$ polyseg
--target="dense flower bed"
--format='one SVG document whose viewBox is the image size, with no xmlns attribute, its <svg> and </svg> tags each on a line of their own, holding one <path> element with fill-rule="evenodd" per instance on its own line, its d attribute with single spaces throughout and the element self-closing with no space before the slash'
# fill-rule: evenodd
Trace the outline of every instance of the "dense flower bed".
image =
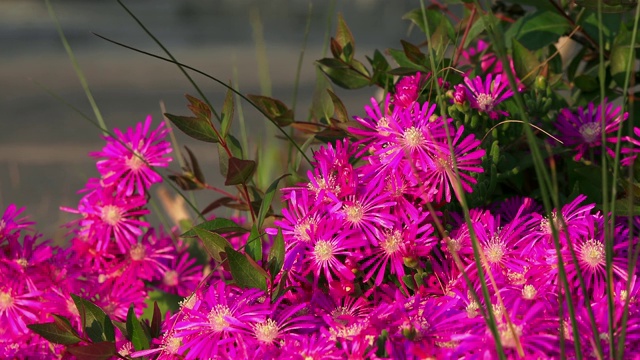
<svg viewBox="0 0 640 360">
<path fill-rule="evenodd" d="M 632 356 L 640 352 L 640 309 L 637 258 L 640 218 L 634 214 L 611 215 L 581 190 L 585 182 L 555 180 L 566 203 L 546 214 L 542 206 L 544 178 L 535 176 L 523 128 L 510 120 L 517 112 L 518 99 L 525 99 L 538 146 L 549 151 L 544 163 L 564 176 L 581 163 L 600 177 L 599 167 L 633 168 L 640 129 L 634 128 L 634 136 L 615 136 L 630 118 L 621 106 L 602 98 L 569 106 L 550 84 L 550 73 L 526 82 L 516 58 L 507 67 L 487 42 L 479 38 L 461 54 L 453 77 L 431 71 L 405 68 L 381 101 L 373 98 L 360 117 L 338 119 L 341 102 L 333 100 L 337 116 L 316 122 L 341 133 L 316 132 L 317 139 L 331 138 L 315 148 L 305 181 L 283 187 L 281 216 L 270 209 L 280 178 L 267 191 L 250 193 L 251 161 L 237 156 L 226 128 L 221 134 L 211 121 L 211 109 L 202 101 L 188 96 L 194 117 L 168 116 L 178 128 L 195 137 L 192 124 L 206 120 L 213 131 L 197 133 L 201 140 L 215 135 L 221 154 L 227 154 L 227 185 L 236 185 L 237 193 L 224 200 L 248 216 L 229 219 L 210 217 L 195 227 L 158 228 L 148 223 L 150 186 L 163 181 L 157 170 L 169 166 L 171 149 L 166 125 L 153 126 L 151 117 L 124 132 L 115 129 L 102 150 L 89 154 L 96 159 L 99 177 L 88 180 L 77 207 L 61 209 L 79 215 L 69 225 L 69 247 L 60 248 L 43 241 L 20 207 L 9 205 L 0 221 L 0 352 L 4 358 L 110 358 L 206 359 L 233 358 L 333 359 L 418 358 L 540 358 L 615 357 L 610 351 L 614 342 Z M 208 188 L 192 155 L 190 168 L 171 178 L 185 190 Z M 358 69 L 346 49 L 350 42 L 348 28 L 341 22 L 331 48 L 335 58 Z M 251 97 L 270 116 L 275 99 Z M 424 53 L 405 44 L 404 59 Z M 328 76 L 335 81 L 336 74 L 321 61 Z M 288 125 L 280 107 L 277 119 Z"/>
</svg>

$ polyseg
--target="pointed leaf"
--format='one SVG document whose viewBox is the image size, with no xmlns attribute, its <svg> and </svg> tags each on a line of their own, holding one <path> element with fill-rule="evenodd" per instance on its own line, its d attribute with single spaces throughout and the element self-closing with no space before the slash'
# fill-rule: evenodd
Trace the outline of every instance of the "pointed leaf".
<svg viewBox="0 0 640 360">
<path fill-rule="evenodd" d="M 246 95 L 263 113 L 266 116 L 279 126 L 282 127 L 289 125 L 294 121 L 294 116 L 293 111 L 286 106 L 282 101 L 265 96 L 257 95 Z"/>
<path fill-rule="evenodd" d="M 224 101 L 221 115 L 222 119 L 221 128 L 221 137 L 226 138 L 234 118 L 234 109 L 235 105 L 234 102 L 232 90 L 228 90 Z"/>
<path fill-rule="evenodd" d="M 426 61 L 426 55 L 420 51 L 418 47 L 406 41 L 402 40 L 401 41 L 407 59 L 416 64 L 423 65 Z"/>
<path fill-rule="evenodd" d="M 191 168 L 193 172 L 194 177 L 202 184 L 206 184 L 206 180 L 203 174 L 198 162 L 196 158 L 190 149 L 186 146 L 185 147 L 185 148 L 188 154 L 190 160 Z"/>
<path fill-rule="evenodd" d="M 338 14 L 338 19 L 336 35 L 335 39 L 342 49 L 342 55 L 344 55 L 343 61 L 344 60 L 348 63 L 352 60 L 355 52 L 355 44 L 353 36 L 344 19 L 342 14 Z"/>
<path fill-rule="evenodd" d="M 199 184 L 195 182 L 192 174 L 183 174 L 181 175 L 168 175 L 169 179 L 176 183 L 177 186 L 184 191 L 197 190 L 203 188 Z"/>
<path fill-rule="evenodd" d="M 127 331 L 130 336 L 131 341 L 136 351 L 144 350 L 149 348 L 149 340 L 142 327 L 137 317 L 136 317 L 133 304 L 130 305 L 127 316 L 126 325 Z"/>
<path fill-rule="evenodd" d="M 115 321 L 115 320 L 111 322 L 114 324 L 115 328 L 117 328 L 126 339 L 130 341 L 130 336 L 127 330 L 126 323 L 127 322 Z"/>
<path fill-rule="evenodd" d="M 232 247 L 227 247 L 225 251 L 228 257 L 228 261 L 233 279 L 237 285 L 243 288 L 254 288 L 266 290 L 266 277 L 263 269 L 262 269 L 246 255 L 236 251 Z"/>
<path fill-rule="evenodd" d="M 514 66 L 516 74 L 521 81 L 527 86 L 531 85 L 535 80 L 540 70 L 540 63 L 534 54 L 517 41 L 518 40 L 512 39 L 513 56 Z"/>
<path fill-rule="evenodd" d="M 181 235 L 181 237 L 191 237 L 198 236 L 194 230 L 196 228 L 220 234 L 235 233 L 245 233 L 249 231 L 231 220 L 223 218 L 217 218 L 212 220 L 207 221 L 200 224 Z"/>
<path fill-rule="evenodd" d="M 150 331 L 151 335 L 152 338 L 156 338 L 160 337 L 162 330 L 162 313 L 157 302 L 158 301 L 154 301 L 154 305 L 153 314 L 152 318 Z"/>
<path fill-rule="evenodd" d="M 95 342 L 106 341 L 115 341 L 115 336 L 114 327 L 110 319 L 103 310 L 91 302 L 74 294 L 70 294 L 75 304 L 80 315 L 82 324 L 85 332 L 90 339 Z"/>
<path fill-rule="evenodd" d="M 187 106 L 191 111 L 197 118 L 201 118 L 210 121 L 212 113 L 210 106 L 199 99 L 187 94 L 185 96 L 189 102 Z"/>
<path fill-rule="evenodd" d="M 257 262 L 262 260 L 262 243 L 263 239 L 255 223 L 252 228 L 245 248 L 245 252 L 247 256 L 251 258 Z"/>
<path fill-rule="evenodd" d="M 105 341 L 101 342 L 92 343 L 88 345 L 71 345 L 67 347 L 67 351 L 71 354 L 75 356 L 79 360 L 106 360 L 111 358 L 117 354 L 115 342 L 109 341 L 110 342 Z"/>
<path fill-rule="evenodd" d="M 78 343 L 82 340 L 72 326 L 67 318 L 58 315 L 54 315 L 54 322 L 49 323 L 29 324 L 27 327 L 50 342 L 57 344 L 69 345 Z"/>
<path fill-rule="evenodd" d="M 565 17 L 557 13 L 554 9 L 553 11 L 540 11 L 529 14 L 521 18 L 506 31 L 505 38 L 515 38 L 521 44 L 530 50 L 537 50 L 556 42 L 562 35 L 571 30 L 572 26 Z"/>
<path fill-rule="evenodd" d="M 267 262 L 269 271 L 271 275 L 272 279 L 279 273 L 282 268 L 284 260 L 285 249 L 282 231 L 279 227 L 278 229 L 278 233 L 274 240 L 274 241 L 269 253 Z"/>
<path fill-rule="evenodd" d="M 333 119 L 337 120 L 342 123 L 347 123 L 350 119 L 346 108 L 339 97 L 331 90 L 327 89 L 333 103 L 334 107 L 334 117 Z"/>
<path fill-rule="evenodd" d="M 222 263 L 222 258 L 220 253 L 224 252 L 225 247 L 231 246 L 229 242 L 225 238 L 218 234 L 213 232 L 194 227 L 192 230 L 194 231 L 198 238 L 200 238 L 204 245 L 209 255 L 218 263 Z"/>
<path fill-rule="evenodd" d="M 197 140 L 213 143 L 219 142 L 218 138 L 210 122 L 204 118 L 200 118 L 174 115 L 167 113 L 163 114 L 177 127 L 187 135 Z"/>
<path fill-rule="evenodd" d="M 613 44 L 610 56 L 610 63 L 611 75 L 619 86 L 623 86 L 625 78 L 629 56 L 632 51 L 631 44 L 632 42 L 631 35 L 624 24 L 621 24 L 620 30 L 613 43 Z M 631 59 L 632 64 L 635 59 L 632 55 Z M 631 66 L 629 70 L 633 71 L 633 66 Z"/>
<path fill-rule="evenodd" d="M 221 198 L 216 200 L 212 202 L 204 208 L 200 213 L 204 215 L 222 206 L 224 206 L 235 201 L 235 200 L 229 197 L 223 197 Z"/>
<path fill-rule="evenodd" d="M 229 158 L 228 167 L 228 173 L 225 181 L 225 185 L 231 185 L 246 184 L 247 182 L 252 176 L 255 171 L 256 167 L 256 162 L 252 160 L 243 160 L 235 157 Z"/>
<path fill-rule="evenodd" d="M 279 182 L 284 178 L 291 175 L 289 174 L 285 174 L 275 179 L 266 191 L 259 210 L 257 221 L 257 228 L 262 229 L 263 222 L 267 215 L 271 206 L 274 197 L 278 187 Z"/>
<path fill-rule="evenodd" d="M 338 60 L 330 58 L 325 58 L 317 61 L 320 68 L 336 85 L 348 89 L 355 89 L 364 87 L 370 85 L 370 79 L 364 74 L 357 71 L 347 64 Z"/>
</svg>

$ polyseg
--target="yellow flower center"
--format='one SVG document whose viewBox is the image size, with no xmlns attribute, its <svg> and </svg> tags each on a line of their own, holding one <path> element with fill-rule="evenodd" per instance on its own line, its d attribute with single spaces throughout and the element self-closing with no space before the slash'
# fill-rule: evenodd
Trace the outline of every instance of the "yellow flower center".
<svg viewBox="0 0 640 360">
<path fill-rule="evenodd" d="M 231 315 L 230 309 L 225 305 L 215 305 L 211 310 L 208 315 L 208 319 L 210 324 L 215 332 L 219 332 L 223 331 L 229 327 L 229 322 L 224 318 Z"/>
<path fill-rule="evenodd" d="M 112 226 L 115 226 L 121 220 L 122 216 L 122 211 L 119 207 L 112 205 L 107 205 L 102 208 L 101 213 L 101 219 L 106 223 Z"/>
</svg>

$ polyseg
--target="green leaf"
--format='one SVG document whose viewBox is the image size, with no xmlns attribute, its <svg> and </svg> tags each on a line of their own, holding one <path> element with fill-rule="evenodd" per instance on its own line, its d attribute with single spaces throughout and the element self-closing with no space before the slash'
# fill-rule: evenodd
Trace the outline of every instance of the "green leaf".
<svg viewBox="0 0 640 360">
<path fill-rule="evenodd" d="M 115 336 L 114 327 L 110 319 L 103 310 L 91 302 L 74 294 L 70 294 L 77 308 L 85 332 L 90 339 L 95 342 L 106 341 L 115 341 Z"/>
<path fill-rule="evenodd" d="M 334 116 L 332 119 L 340 122 L 341 123 L 347 123 L 350 119 L 346 108 L 339 97 L 335 93 L 328 89 L 326 89 L 333 103 L 334 107 Z"/>
<path fill-rule="evenodd" d="M 269 271 L 271 275 L 272 279 L 279 273 L 282 268 L 284 259 L 285 251 L 284 241 L 283 239 L 282 230 L 278 227 L 278 233 L 274 240 L 273 244 L 270 250 L 267 261 Z"/>
<path fill-rule="evenodd" d="M 282 101 L 265 96 L 257 95 L 247 95 L 254 105 L 262 111 L 264 115 L 274 122 L 280 127 L 284 127 L 291 124 L 294 120 L 294 116 L 293 111 L 286 106 Z"/>
<path fill-rule="evenodd" d="M 263 247 L 262 246 L 262 242 L 263 240 L 257 227 L 255 223 L 252 227 L 247 243 L 246 244 L 245 251 L 246 255 L 256 261 L 261 261 L 263 256 L 262 251 Z"/>
<path fill-rule="evenodd" d="M 237 233 L 245 233 L 249 231 L 231 220 L 223 218 L 217 218 L 212 220 L 206 221 L 198 225 L 186 232 L 179 236 L 182 237 L 191 237 L 198 236 L 194 229 L 196 228 L 220 234 Z"/>
<path fill-rule="evenodd" d="M 524 46 L 530 50 L 537 50 L 556 42 L 561 36 L 570 31 L 572 27 L 568 20 L 563 16 L 554 11 L 540 11 L 526 15 L 521 18 L 509 28 L 505 34 L 505 38 L 515 38 Z"/>
<path fill-rule="evenodd" d="M 226 138 L 234 118 L 234 108 L 235 106 L 233 96 L 234 95 L 232 91 L 228 90 L 224 101 L 222 110 L 221 119 L 221 137 Z"/>
<path fill-rule="evenodd" d="M 115 328 L 117 328 L 126 339 L 130 341 L 130 336 L 127 330 L 126 326 L 126 322 L 117 321 L 113 320 L 112 323 L 114 324 Z"/>
<path fill-rule="evenodd" d="M 236 251 L 232 247 L 228 247 L 224 250 L 227 253 L 229 265 L 233 279 L 237 285 L 243 288 L 254 288 L 266 290 L 266 275 L 263 269 L 258 266 L 251 258 L 246 255 Z"/>
<path fill-rule="evenodd" d="M 256 167 L 256 162 L 252 160 L 243 160 L 235 157 L 229 158 L 228 167 L 228 171 L 225 182 L 226 186 L 232 185 L 245 184 L 251 177 L 255 171 Z"/>
<path fill-rule="evenodd" d="M 192 230 L 203 243 L 208 253 L 216 262 L 221 263 L 223 260 L 220 254 L 224 252 L 224 250 L 227 246 L 231 246 L 229 242 L 223 237 L 217 233 L 201 229 L 195 226 Z"/>
<path fill-rule="evenodd" d="M 532 53 L 516 40 L 512 39 L 512 45 L 514 66 L 516 74 L 521 81 L 527 86 L 530 86 L 534 81 L 540 70 L 540 63 L 535 55 Z"/>
<path fill-rule="evenodd" d="M 436 30 L 440 25 L 442 21 L 449 21 L 446 17 L 443 12 L 436 10 L 430 9 L 426 9 L 426 13 L 423 15 L 422 9 L 418 8 L 405 14 L 401 19 L 407 19 L 411 21 L 415 24 L 427 35 L 432 35 L 436 33 Z M 451 27 L 448 35 L 450 38 L 454 38 L 454 30 L 450 23 L 449 24 Z M 429 32 L 427 32 L 427 25 L 424 21 L 425 15 L 427 20 Z"/>
<path fill-rule="evenodd" d="M 420 51 L 418 47 L 410 43 L 403 40 L 400 40 L 407 59 L 413 63 L 423 65 L 426 61 L 426 55 Z"/>
<path fill-rule="evenodd" d="M 317 66 L 315 69 L 316 75 L 316 79 L 311 108 L 311 113 L 314 119 L 321 119 L 323 118 L 328 119 L 334 114 L 334 105 L 330 96 L 327 92 L 332 88 L 331 84 L 327 78 Z"/>
<path fill-rule="evenodd" d="M 367 58 L 371 65 L 372 69 L 372 77 L 371 81 L 379 86 L 384 89 L 390 87 L 393 81 L 392 77 L 387 73 L 391 68 L 387 60 L 384 56 L 379 50 L 375 50 L 374 53 L 373 59 L 367 57 Z"/>
<path fill-rule="evenodd" d="M 167 113 L 163 114 L 177 127 L 187 135 L 197 140 L 213 143 L 219 142 L 216 134 L 211 124 L 208 120 L 201 118 L 182 116 L 178 116 Z"/>
<path fill-rule="evenodd" d="M 161 336 L 162 332 L 162 313 L 156 301 L 154 301 L 153 313 L 151 323 L 150 333 L 152 338 L 157 338 Z"/>
<path fill-rule="evenodd" d="M 610 55 L 610 70 L 613 78 L 619 86 L 623 86 L 625 78 L 629 56 L 632 51 L 631 44 L 632 42 L 631 35 L 624 24 L 622 24 L 620 30 L 613 43 Z M 633 66 L 631 66 L 629 70 L 633 71 Z M 635 60 L 632 55 L 631 61 Z"/>
<path fill-rule="evenodd" d="M 209 105 L 199 99 L 187 94 L 185 96 L 189 102 L 187 106 L 194 115 L 199 118 L 206 120 L 210 122 L 211 117 L 212 113 L 211 109 Z"/>
<path fill-rule="evenodd" d="M 579 88 L 581 91 L 586 92 L 590 92 L 595 91 L 599 88 L 599 84 L 597 79 L 591 76 L 584 74 L 574 78 L 574 82 L 575 86 Z"/>
<path fill-rule="evenodd" d="M 279 182 L 284 178 L 291 175 L 289 174 L 284 174 L 273 181 L 266 191 L 259 210 L 257 221 L 257 228 L 262 229 L 263 222 L 267 215 L 271 207 L 272 202 L 278 187 Z"/>
<path fill-rule="evenodd" d="M 72 355 L 73 355 L 79 360 L 106 360 L 111 358 L 117 354 L 115 342 L 111 341 L 105 341 L 101 342 L 97 342 L 86 345 L 71 345 L 67 347 L 67 351 Z"/>
<path fill-rule="evenodd" d="M 337 43 L 341 48 L 344 62 L 345 60 L 347 63 L 352 62 L 355 51 L 355 42 L 353 36 L 344 19 L 342 14 L 338 14 L 338 19 L 336 35 L 335 39 Z"/>
<path fill-rule="evenodd" d="M 535 0 L 509 0 L 510 3 L 523 5 L 535 7 L 542 10 L 556 10 L 556 8 L 551 4 L 547 1 Z"/>
<path fill-rule="evenodd" d="M 598 2 L 602 2 L 601 8 L 602 12 L 607 13 L 621 13 L 633 10 L 638 4 L 638 0 L 575 0 L 576 4 L 584 7 L 591 10 L 598 11 Z"/>
<path fill-rule="evenodd" d="M 189 157 L 190 169 L 191 170 L 193 175 L 200 183 L 205 184 L 206 184 L 206 180 L 197 160 L 197 159 L 190 149 L 186 146 L 185 147 Z"/>
<path fill-rule="evenodd" d="M 27 327 L 50 342 L 57 344 L 69 345 L 79 343 L 81 339 L 75 329 L 71 325 L 69 320 L 62 316 L 53 314 L 54 322 L 49 323 L 29 324 Z"/>
<path fill-rule="evenodd" d="M 149 349 L 149 340 L 140 323 L 137 317 L 136 317 L 133 304 L 132 303 L 128 311 L 126 323 L 127 332 L 134 347 L 136 351 L 139 351 Z"/>
<path fill-rule="evenodd" d="M 323 58 L 325 59 L 318 60 L 317 63 L 321 70 L 337 85 L 346 89 L 355 89 L 364 87 L 370 85 L 370 79 L 367 75 L 357 71 L 354 68 L 347 64 L 338 60 L 331 58 Z"/>
</svg>

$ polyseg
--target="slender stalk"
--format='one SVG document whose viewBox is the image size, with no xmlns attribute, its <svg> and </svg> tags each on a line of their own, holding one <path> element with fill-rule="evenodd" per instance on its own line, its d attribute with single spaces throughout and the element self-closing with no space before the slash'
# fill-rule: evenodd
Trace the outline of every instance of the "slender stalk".
<svg viewBox="0 0 640 360">
<path fill-rule="evenodd" d="M 525 126 L 524 130 L 531 151 L 537 178 L 540 183 L 541 193 L 545 210 L 548 214 L 552 214 L 552 199 L 556 209 L 559 208 L 557 193 L 551 199 L 550 194 L 552 188 L 550 176 L 546 169 L 542 155 L 533 132 L 529 126 Z M 574 346 L 577 358 L 582 360 L 582 347 L 579 341 L 580 335 L 578 330 L 574 307 L 564 265 L 562 261 L 561 250 L 557 225 L 554 221 L 550 221 L 550 225 L 554 244 L 558 261 L 558 273 L 565 292 L 565 298 L 567 302 L 567 308 L 571 319 L 574 342 Z M 503 64 L 509 63 L 504 46 L 504 42 L 499 41 L 505 37 L 497 23 L 497 19 L 492 12 L 487 12 L 487 15 L 482 17 L 486 28 L 491 38 L 498 57 Z M 516 89 L 513 96 L 522 119 L 525 123 L 529 124 L 530 122 L 521 94 L 517 91 L 517 83 L 514 75 L 511 71 L 507 71 L 506 74 L 512 89 Z M 479 0 L 474 0 L 475 5 L 479 11 L 482 11 Z M 560 319 L 562 327 L 564 319 Z"/>
<path fill-rule="evenodd" d="M 462 206 L 465 220 L 470 234 L 479 281 L 481 285 L 483 297 L 485 302 L 487 315 L 485 320 L 493 336 L 497 352 L 500 359 L 507 359 L 501 341 L 500 334 L 495 317 L 488 287 L 486 281 L 480 252 L 481 252 L 480 246 L 477 237 L 473 228 L 466 199 L 460 181 L 452 183 Z M 446 105 L 442 96 L 442 92 L 436 81 L 436 92 L 440 101 L 439 107 L 441 114 L 443 120 L 447 118 L 446 110 Z M 431 40 L 431 35 L 429 29 L 424 0 L 420 0 L 420 5 L 423 17 L 427 38 Z M 431 67 L 435 73 L 436 66 L 434 57 L 435 53 L 433 47 L 429 46 L 429 58 Z M 453 146 L 449 127 L 445 126 L 449 151 L 453 154 Z M 460 180 L 460 175 L 455 156 L 452 156 L 453 166 L 456 174 L 456 178 Z M 510 330 L 519 345 L 519 339 L 509 320 Z M 470 286 L 471 293 L 476 291 Z M 466 271 L 462 271 L 466 276 Z M 499 296 L 498 292 L 495 296 Z M 521 345 L 519 351 L 521 352 Z M 507 312 L 504 313 L 508 316 Z"/>
<path fill-rule="evenodd" d="M 57 31 L 70 60 L 83 89 L 93 111 L 100 129 L 102 130 L 103 135 L 107 136 L 107 127 L 100 111 L 94 99 L 87 82 L 86 78 L 83 73 L 68 42 L 57 17 L 51 5 L 50 0 L 45 0 L 48 11 L 55 24 Z"/>
<path fill-rule="evenodd" d="M 276 124 L 273 120 L 269 118 L 268 114 L 258 107 L 252 101 L 232 87 L 220 80 L 202 71 L 188 65 L 181 63 L 179 63 L 174 60 L 138 49 L 94 33 L 97 36 L 107 41 L 117 45 L 131 50 L 148 56 L 168 62 L 178 64 L 183 68 L 193 71 L 210 79 L 216 82 L 222 86 L 230 90 L 253 106 L 257 110 L 277 126 L 278 128 L 283 134 L 296 148 L 309 164 L 311 164 L 311 160 L 300 147 L 286 131 Z"/>
</svg>

